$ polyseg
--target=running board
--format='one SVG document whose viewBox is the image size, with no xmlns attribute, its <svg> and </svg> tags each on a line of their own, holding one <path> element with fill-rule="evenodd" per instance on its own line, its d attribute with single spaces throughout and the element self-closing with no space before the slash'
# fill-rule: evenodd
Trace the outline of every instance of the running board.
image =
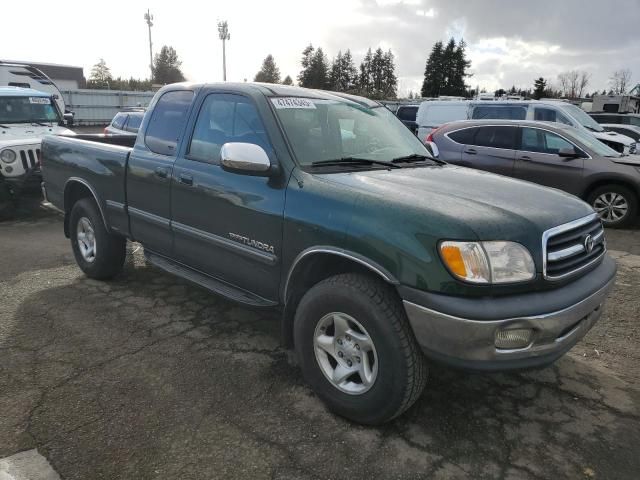
<svg viewBox="0 0 640 480">
<path fill-rule="evenodd" d="M 153 265 L 169 273 L 196 284 L 214 293 L 243 304 L 259 307 L 272 307 L 277 305 L 277 303 L 243 290 L 199 272 L 159 255 L 145 250 L 145 258 Z"/>
</svg>

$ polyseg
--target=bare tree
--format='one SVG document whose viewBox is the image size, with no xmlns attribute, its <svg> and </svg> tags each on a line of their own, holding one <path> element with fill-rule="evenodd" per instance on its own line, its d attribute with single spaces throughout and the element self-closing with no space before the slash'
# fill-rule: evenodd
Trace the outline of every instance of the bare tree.
<svg viewBox="0 0 640 480">
<path fill-rule="evenodd" d="M 568 96 L 569 82 L 568 74 L 569 73 L 565 72 L 564 73 L 560 73 L 558 76 L 559 89 L 560 91 L 562 96 Z"/>
<path fill-rule="evenodd" d="M 625 93 L 631 82 L 631 77 L 632 73 L 630 69 L 621 69 L 614 72 L 610 79 L 610 85 L 612 90 L 614 94 L 620 95 Z"/>
<path fill-rule="evenodd" d="M 585 71 L 581 71 L 579 75 L 578 86 L 578 98 L 582 98 L 584 93 L 590 82 L 591 76 L 591 74 Z"/>
</svg>

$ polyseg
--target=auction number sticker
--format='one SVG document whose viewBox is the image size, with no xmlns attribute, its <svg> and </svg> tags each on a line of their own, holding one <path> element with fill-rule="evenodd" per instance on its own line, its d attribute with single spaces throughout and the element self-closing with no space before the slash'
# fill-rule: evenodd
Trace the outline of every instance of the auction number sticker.
<svg viewBox="0 0 640 480">
<path fill-rule="evenodd" d="M 295 97 L 278 97 L 271 99 L 276 109 L 316 109 L 315 104 L 310 100 L 305 98 Z"/>
<path fill-rule="evenodd" d="M 50 99 L 46 97 L 29 97 L 29 100 L 31 104 L 42 104 L 49 105 L 50 103 Z"/>
</svg>

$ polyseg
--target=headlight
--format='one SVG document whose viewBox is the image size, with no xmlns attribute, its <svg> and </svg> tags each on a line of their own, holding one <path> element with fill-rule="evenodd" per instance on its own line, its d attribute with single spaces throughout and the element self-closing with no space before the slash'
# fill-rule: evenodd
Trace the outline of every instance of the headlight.
<svg viewBox="0 0 640 480">
<path fill-rule="evenodd" d="M 520 282 L 530 280 L 535 277 L 535 266 L 529 251 L 523 246 L 515 242 L 503 241 L 469 242 L 445 241 L 440 244 L 440 253 L 443 261 L 453 275 L 462 280 L 479 284 L 494 284 Z"/>
<path fill-rule="evenodd" d="M 0 160 L 1 160 L 6 163 L 13 163 L 16 159 L 16 154 L 13 150 L 9 149 L 5 149 L 0 152 Z"/>
</svg>

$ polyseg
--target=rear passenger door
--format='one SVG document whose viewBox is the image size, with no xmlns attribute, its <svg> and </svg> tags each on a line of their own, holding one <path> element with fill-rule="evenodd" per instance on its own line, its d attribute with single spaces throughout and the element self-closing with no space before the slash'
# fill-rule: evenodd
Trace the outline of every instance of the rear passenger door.
<svg viewBox="0 0 640 480">
<path fill-rule="evenodd" d="M 515 162 L 517 128 L 509 126 L 481 126 L 475 128 L 475 132 L 469 144 L 465 145 L 463 149 L 460 164 L 466 166 L 482 170 L 509 176 L 513 175 L 514 162 Z"/>
<path fill-rule="evenodd" d="M 263 148 L 274 164 L 277 160 L 262 119 L 252 99 L 238 94 L 212 92 L 206 95 L 200 105 L 191 137 L 182 150 L 175 165 L 171 198 L 172 206 L 172 227 L 174 231 L 174 258 L 187 265 L 206 274 L 267 299 L 277 299 L 279 286 L 283 215 L 286 183 L 281 179 L 237 174 L 223 170 L 220 164 L 220 149 L 225 143 L 236 142 L 256 144 Z"/>
<path fill-rule="evenodd" d="M 150 250 L 167 256 L 171 253 L 173 236 L 170 228 L 170 189 L 173 166 L 177 152 L 177 147 L 184 132 L 187 118 L 195 92 L 188 90 L 166 91 L 160 98 L 151 112 L 151 117 L 146 127 L 144 138 L 138 137 L 128 163 L 126 193 L 131 232 L 134 238 Z"/>
<path fill-rule="evenodd" d="M 563 158 L 558 155 L 559 150 L 565 148 L 575 148 L 578 153 L 582 151 L 570 141 L 553 132 L 541 128 L 523 127 L 521 131 L 521 145 L 516 157 L 515 176 L 521 179 L 556 188 L 578 195 L 582 193 L 582 187 L 581 183 L 584 164 L 584 158 Z"/>
</svg>

